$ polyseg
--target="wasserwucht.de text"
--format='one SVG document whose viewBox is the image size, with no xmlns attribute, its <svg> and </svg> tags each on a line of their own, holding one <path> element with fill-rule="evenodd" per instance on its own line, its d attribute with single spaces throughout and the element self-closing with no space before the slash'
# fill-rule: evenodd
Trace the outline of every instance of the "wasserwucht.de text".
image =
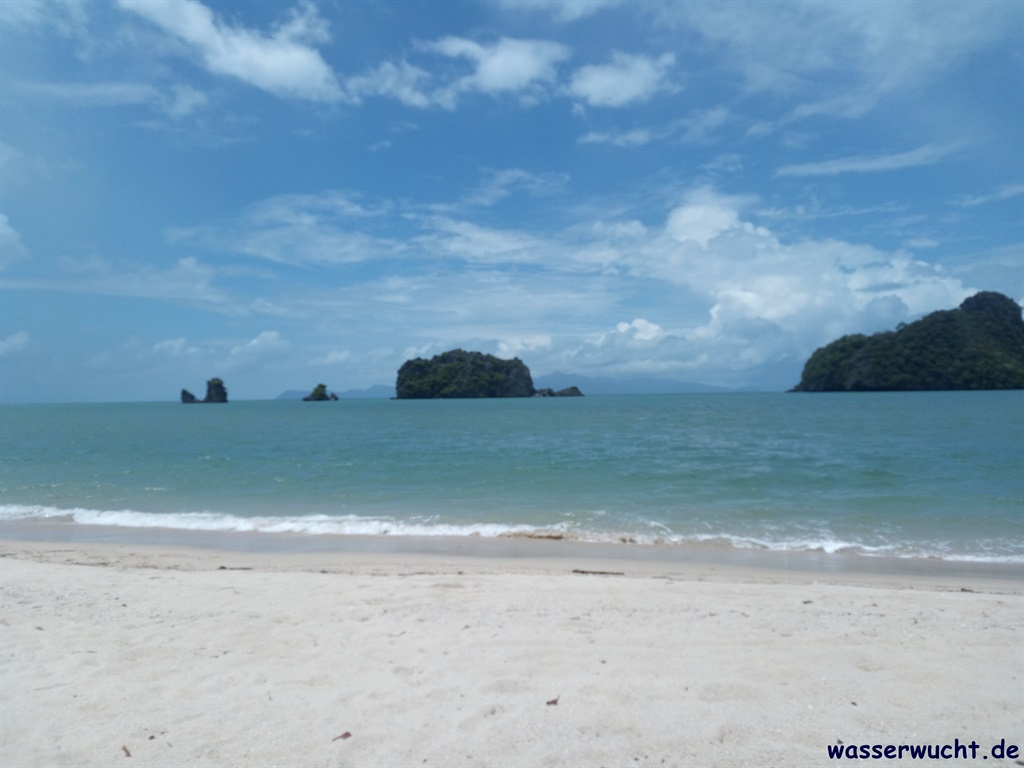
<svg viewBox="0 0 1024 768">
<path fill-rule="evenodd" d="M 977 741 L 961 742 L 957 737 L 952 744 L 842 744 L 826 745 L 829 759 L 864 760 L 896 759 L 951 760 L 963 759 L 970 760 L 994 758 L 998 759 L 1017 759 L 1022 754 L 1019 745 L 1007 744 L 1005 738 L 992 745 L 987 751 L 983 751 Z"/>
</svg>

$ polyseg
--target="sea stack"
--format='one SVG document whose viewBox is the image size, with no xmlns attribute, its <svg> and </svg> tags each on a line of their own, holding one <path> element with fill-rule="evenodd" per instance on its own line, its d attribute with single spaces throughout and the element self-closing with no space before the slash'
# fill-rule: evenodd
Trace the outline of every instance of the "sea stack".
<svg viewBox="0 0 1024 768">
<path fill-rule="evenodd" d="M 181 402 L 185 404 L 202 403 L 228 403 L 227 391 L 223 381 L 219 378 L 215 377 L 207 381 L 207 388 L 206 397 L 202 400 L 197 399 L 193 394 L 186 389 L 181 389 Z"/>
</svg>

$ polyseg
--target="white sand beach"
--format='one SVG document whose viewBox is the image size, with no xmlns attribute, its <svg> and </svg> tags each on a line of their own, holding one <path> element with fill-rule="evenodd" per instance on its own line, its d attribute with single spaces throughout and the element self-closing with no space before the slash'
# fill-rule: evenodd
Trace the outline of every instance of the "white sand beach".
<svg viewBox="0 0 1024 768">
<path fill-rule="evenodd" d="M 976 759 L 953 759 L 955 765 L 1024 765 L 1021 757 L 981 759 L 999 741 L 1024 748 L 1024 586 L 1017 580 L 837 575 L 625 560 L 543 559 L 383 553 L 259 553 L 137 545 L 4 540 L 0 550 L 0 765 L 23 766 L 693 766 L 928 765 L 930 760 L 829 760 L 826 745 L 977 744 Z"/>
</svg>

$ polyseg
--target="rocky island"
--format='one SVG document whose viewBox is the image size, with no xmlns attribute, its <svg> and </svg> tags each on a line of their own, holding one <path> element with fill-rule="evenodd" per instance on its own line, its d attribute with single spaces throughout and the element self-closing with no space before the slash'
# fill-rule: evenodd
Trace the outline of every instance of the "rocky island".
<svg viewBox="0 0 1024 768">
<path fill-rule="evenodd" d="M 845 336 L 814 352 L 805 365 L 800 383 L 791 391 L 810 392 L 972 390 L 1024 389 L 1024 322 L 1021 305 L 997 292 L 980 292 L 965 300 L 958 309 L 936 311 L 911 324 L 902 324 L 895 330 L 867 336 L 860 334 Z"/>
<path fill-rule="evenodd" d="M 556 392 L 550 389 L 535 390 L 529 368 L 520 359 L 504 360 L 488 354 L 455 349 L 445 352 L 430 359 L 417 358 L 405 362 L 398 371 L 396 386 L 396 399 L 481 398 L 552 396 L 583 396 L 577 388 L 572 387 Z"/>
<path fill-rule="evenodd" d="M 338 397 L 334 392 L 328 393 L 326 385 L 321 383 L 317 385 L 309 395 L 303 397 L 302 400 L 307 402 L 314 401 L 336 401 L 340 399 Z"/>
<path fill-rule="evenodd" d="M 207 381 L 207 390 L 205 398 L 202 400 L 197 399 L 193 394 L 186 389 L 181 389 L 181 402 L 186 404 L 203 403 L 228 403 L 227 391 L 223 382 L 220 378 L 215 377 Z"/>
</svg>

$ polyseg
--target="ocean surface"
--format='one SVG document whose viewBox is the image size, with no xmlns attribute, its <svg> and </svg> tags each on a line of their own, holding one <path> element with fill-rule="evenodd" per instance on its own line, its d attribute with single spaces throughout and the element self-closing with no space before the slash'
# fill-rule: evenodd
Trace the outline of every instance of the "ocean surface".
<svg viewBox="0 0 1024 768">
<path fill-rule="evenodd" d="M 502 535 L 549 535 L 589 541 L 683 544 L 993 562 L 1024 562 L 1024 392 L 829 394 L 712 394 L 601 396 L 579 398 L 433 401 L 351 400 L 322 403 L 276 401 L 184 406 L 179 403 L 0 406 L 0 525 L 5 521 L 58 520 L 68 524 L 309 534 Z"/>
</svg>

